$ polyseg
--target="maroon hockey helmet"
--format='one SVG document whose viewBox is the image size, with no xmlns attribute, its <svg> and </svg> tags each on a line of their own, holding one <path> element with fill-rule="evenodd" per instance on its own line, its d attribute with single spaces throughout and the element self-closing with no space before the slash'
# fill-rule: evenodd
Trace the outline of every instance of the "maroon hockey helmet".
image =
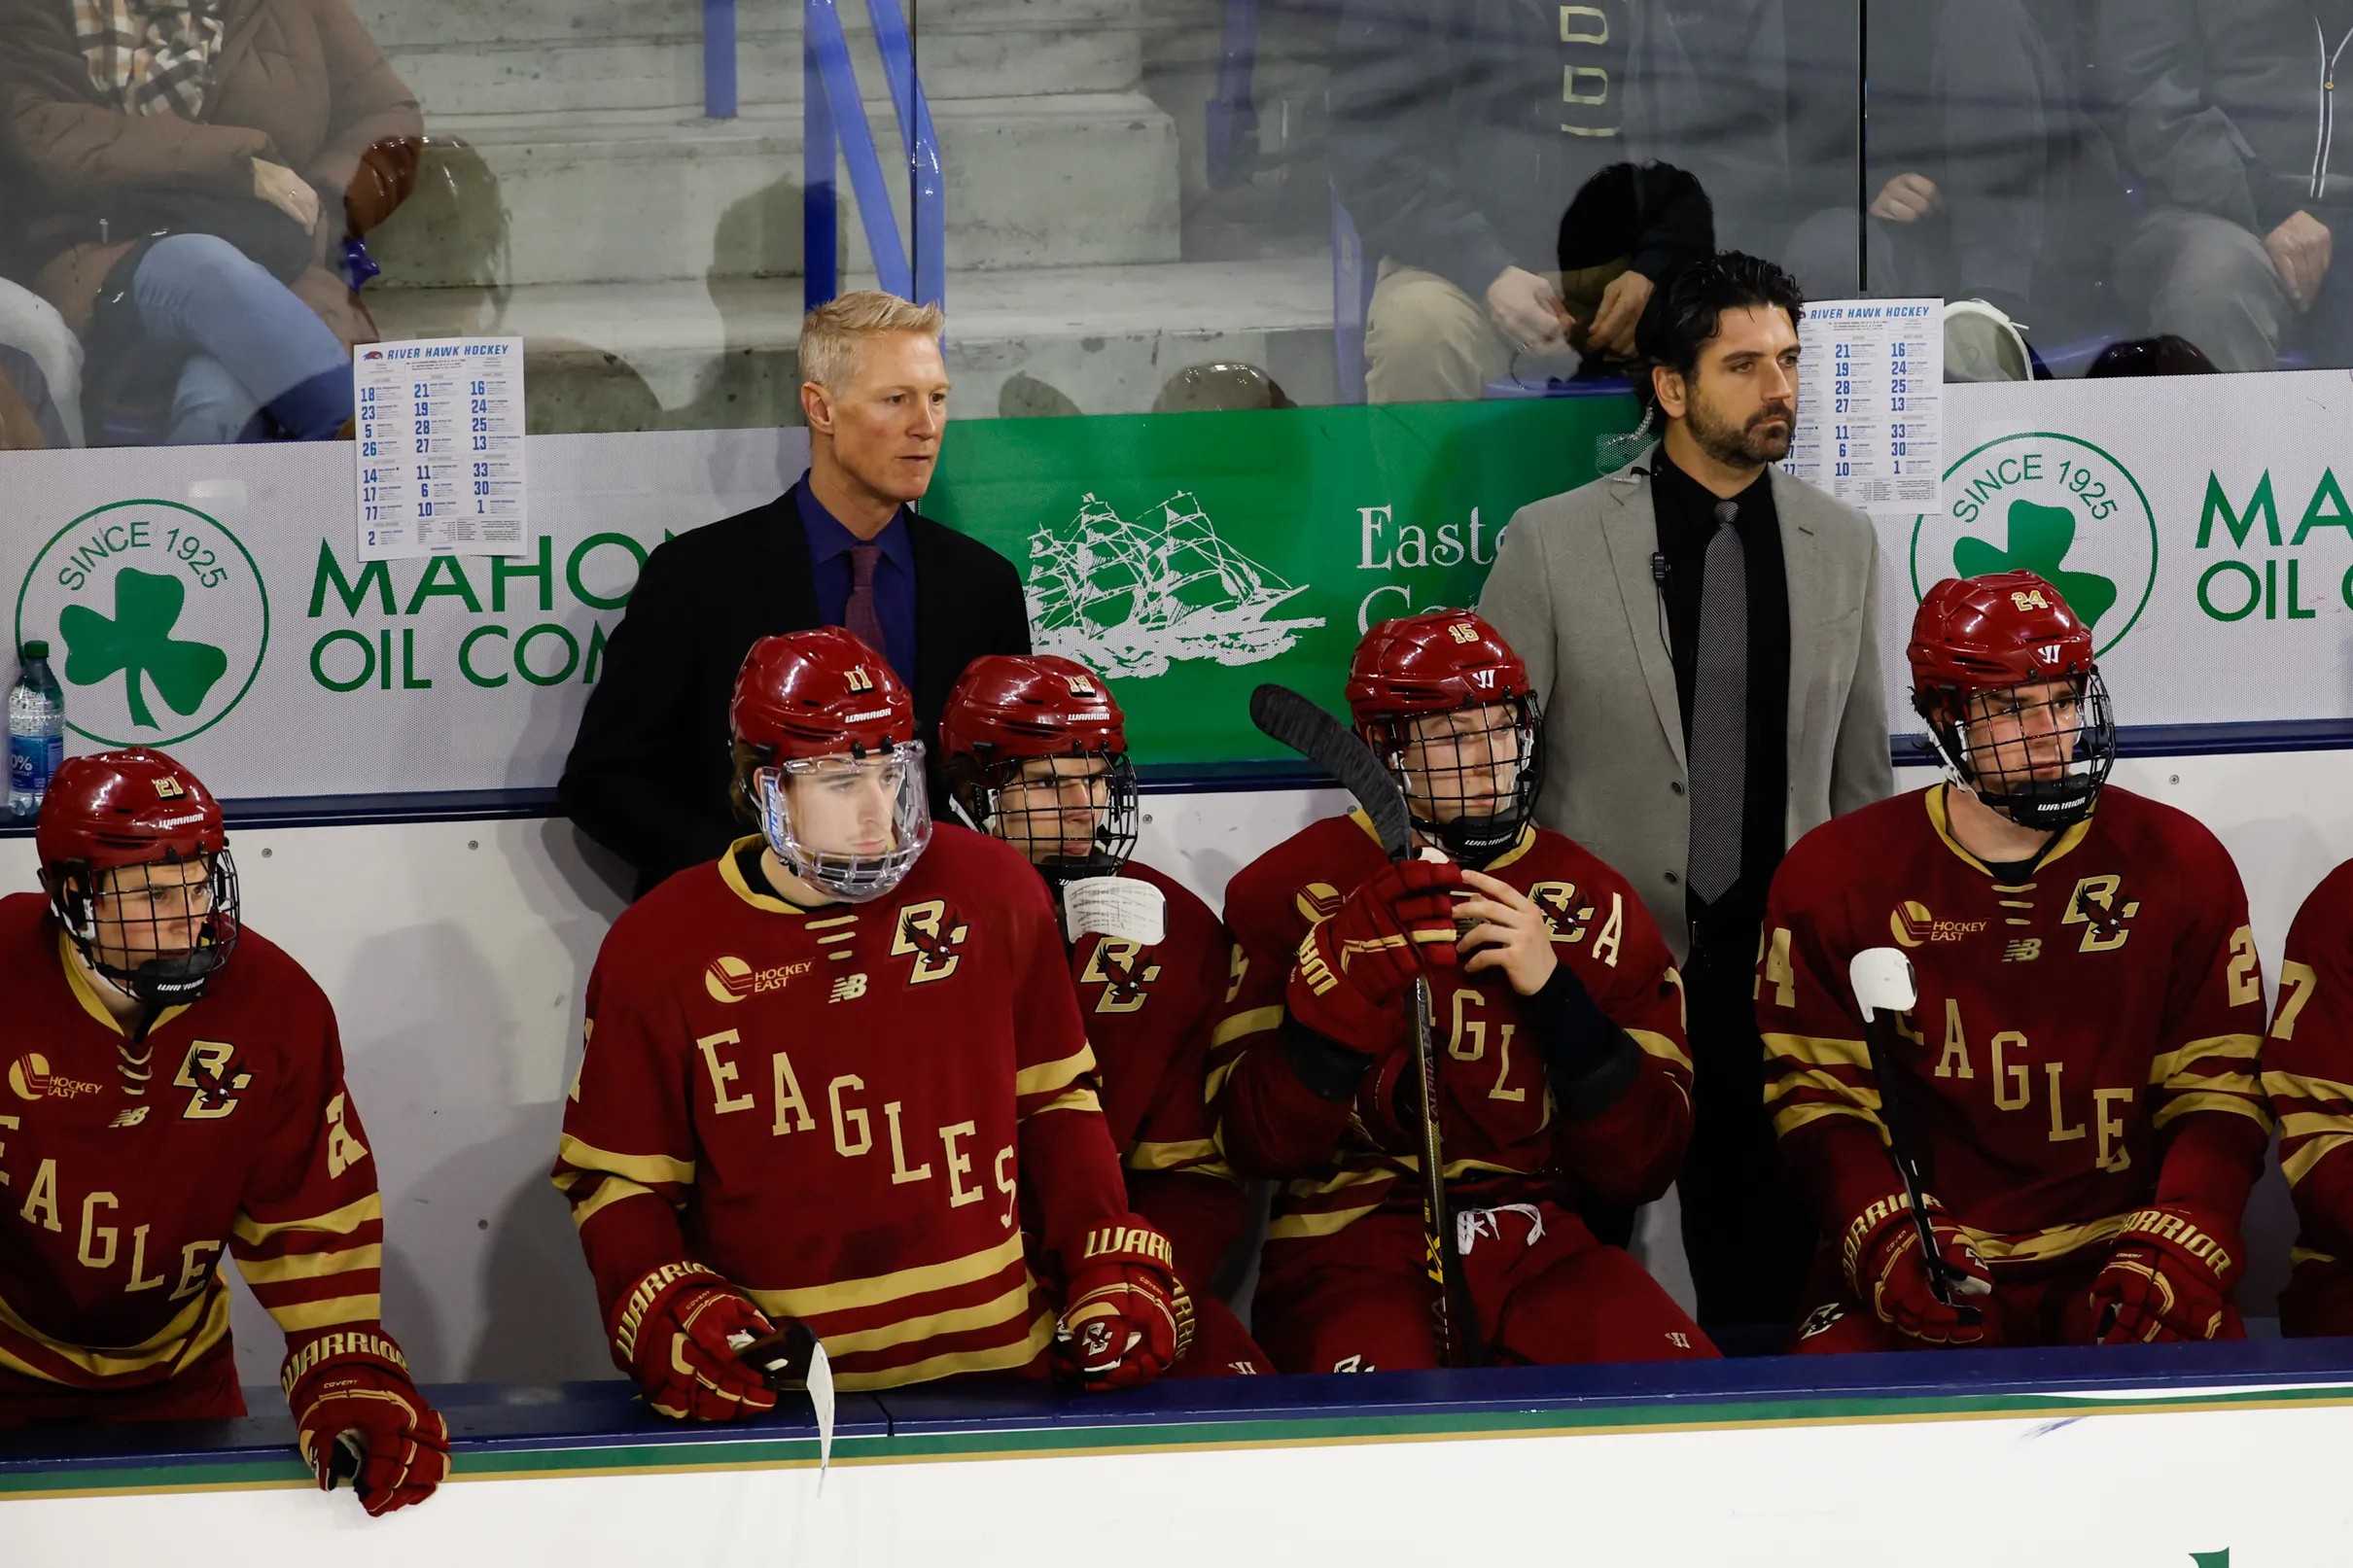
<svg viewBox="0 0 2353 1568">
<path fill-rule="evenodd" d="M 1482 867 L 1517 843 L 1531 817 L 1541 781 L 1540 721 L 1537 699 L 1524 662 L 1491 624 L 1469 610 L 1448 610 L 1377 623 L 1360 641 L 1351 666 L 1345 693 L 1356 730 L 1400 779 L 1419 830 L 1466 865 Z M 1457 735 L 1456 762 L 1440 765 L 1427 750 L 1415 751 L 1417 722 L 1457 713 L 1499 711 L 1485 732 L 1488 756 L 1517 758 L 1508 798 L 1497 799 L 1487 784 L 1494 770 L 1462 761 L 1460 747 L 1474 739 L 1470 732 Z"/>
<path fill-rule="evenodd" d="M 233 951 L 240 929 L 238 885 L 219 802 L 194 774 L 161 751 L 135 748 L 67 759 L 60 765 L 44 797 L 34 835 L 41 879 L 55 916 L 84 958 L 111 982 L 153 1007 L 195 1001 Z M 197 878 L 159 869 L 193 864 L 202 868 Z M 134 878 L 135 867 L 160 868 Z"/>
<path fill-rule="evenodd" d="M 776 760 L 879 753 L 916 741 L 912 694 L 886 660 L 846 629 L 828 626 L 762 638 L 754 644 L 738 673 L 728 712 L 732 737 Z"/>
<path fill-rule="evenodd" d="M 908 688 L 882 657 L 844 628 L 822 627 L 759 639 L 739 671 L 729 710 L 731 735 L 759 764 L 739 783 L 770 847 L 795 876 L 846 901 L 861 902 L 885 895 L 902 880 L 928 845 L 932 831 L 922 743 L 916 739 L 913 701 Z M 866 776 L 892 793 L 888 846 L 868 853 L 816 843 L 803 823 L 796 826 L 788 780 L 840 780 L 851 774 Z"/>
<path fill-rule="evenodd" d="M 947 698 L 940 721 L 940 752 L 951 798 L 973 825 L 1024 848 L 1051 884 L 1118 873 L 1134 850 L 1140 816 L 1139 785 L 1127 749 L 1123 712 L 1102 679 L 1074 660 L 1055 655 L 983 655 L 969 663 Z M 1078 765 L 1067 771 L 1071 781 L 1086 780 L 1097 821 L 1084 854 L 1067 854 L 1061 792 L 1048 785 L 1021 786 L 1023 763 L 1068 758 Z"/>
<path fill-rule="evenodd" d="M 2020 825 L 2055 831 L 2089 816 L 2115 761 L 2116 732 L 2109 697 L 2095 661 L 2093 637 L 2055 586 L 2032 572 L 2014 571 L 1937 582 L 1921 600 L 1908 650 L 1914 709 L 1928 724 L 1933 747 L 1949 777 Z"/>
</svg>

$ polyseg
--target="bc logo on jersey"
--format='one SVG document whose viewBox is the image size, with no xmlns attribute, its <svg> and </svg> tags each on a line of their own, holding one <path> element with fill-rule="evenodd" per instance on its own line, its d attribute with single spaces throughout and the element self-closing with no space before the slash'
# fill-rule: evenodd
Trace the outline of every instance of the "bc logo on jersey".
<svg viewBox="0 0 2353 1568">
<path fill-rule="evenodd" d="M 1143 963 L 1144 945 L 1136 941 L 1106 939 L 1099 941 L 1080 973 L 1080 983 L 1104 986 L 1093 1011 L 1099 1014 L 1130 1014 L 1140 1011 L 1146 1001 L 1145 989 L 1161 974 L 1161 965 Z"/>
<path fill-rule="evenodd" d="M 907 981 L 911 985 L 942 980 L 953 974 L 961 962 L 960 946 L 968 939 L 969 927 L 959 920 L 944 900 L 931 900 L 901 907 L 891 951 L 894 957 L 915 957 Z"/>
<path fill-rule="evenodd" d="M 2113 951 L 2124 946 L 2131 934 L 2126 924 L 2141 909 L 2138 900 L 2126 901 L 2122 894 L 2122 879 L 2112 873 L 2080 879 L 2068 898 L 2062 925 L 2087 925 L 2078 950 L 2087 954 Z"/>
<path fill-rule="evenodd" d="M 200 1040 L 193 1041 L 174 1079 L 174 1086 L 193 1092 L 183 1114 L 184 1119 L 206 1120 L 226 1118 L 237 1108 L 239 1095 L 253 1084 L 251 1072 L 233 1068 L 234 1048 L 227 1043 Z"/>
<path fill-rule="evenodd" d="M 1566 881 L 1537 882 L 1528 888 L 1528 896 L 1544 914 L 1551 928 L 1553 942 L 1572 946 L 1581 941 L 1597 910 L 1593 905 L 1580 902 L 1575 885 Z"/>
</svg>

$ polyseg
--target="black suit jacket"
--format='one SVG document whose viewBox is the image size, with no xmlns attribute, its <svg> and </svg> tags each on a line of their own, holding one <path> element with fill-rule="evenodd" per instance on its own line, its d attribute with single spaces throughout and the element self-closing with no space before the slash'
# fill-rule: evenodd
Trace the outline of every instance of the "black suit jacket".
<svg viewBox="0 0 2353 1568">
<path fill-rule="evenodd" d="M 716 857 L 747 829 L 727 800 L 732 768 L 727 708 L 740 664 L 757 638 L 820 625 L 805 531 L 791 492 L 765 506 L 682 534 L 651 552 L 606 653 L 558 787 L 562 808 L 579 828 L 635 867 L 639 895 L 675 872 Z M 984 653 L 1027 653 L 1031 646 L 1023 584 L 1011 564 L 988 546 L 910 511 L 916 592 L 917 654 L 912 682 L 921 736 L 935 752 L 938 715 L 954 680 L 971 659 Z"/>
</svg>

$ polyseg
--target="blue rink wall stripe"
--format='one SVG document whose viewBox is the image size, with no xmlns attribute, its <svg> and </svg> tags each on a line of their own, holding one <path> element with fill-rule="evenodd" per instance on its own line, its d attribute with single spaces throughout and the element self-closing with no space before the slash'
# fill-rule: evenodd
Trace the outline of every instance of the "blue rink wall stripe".
<svg viewBox="0 0 2353 1568">
<path fill-rule="evenodd" d="M 554 789 L 486 789 L 481 790 L 245 798 L 224 802 L 229 824 L 250 829 L 559 818 L 563 816 Z M 2120 754 L 2125 757 L 2187 756 L 2353 749 L 2353 718 L 2129 726 L 2119 728 Z M 1333 781 L 1305 763 L 1239 762 L 1139 767 L 1141 788 L 1147 794 L 1272 792 L 1329 786 Z M 1889 752 L 1896 766 L 1934 764 L 1920 735 L 1891 736 Z M 0 838 L 30 834 L 31 823 L 0 821 Z"/>
<path fill-rule="evenodd" d="M 835 1463 L 885 1464 L 1413 1442 L 1454 1442 L 1993 1419 L 2043 1421 L 2091 1416 L 2353 1408 L 2353 1340 L 2265 1342 L 1879 1355 L 1166 1382 L 1106 1399 L 1036 1387 L 904 1389 L 842 1399 Z M 625 1382 L 611 1379 L 547 1387 L 460 1383 L 428 1390 L 451 1422 L 459 1480 L 726 1471 L 814 1463 L 814 1430 L 804 1405 L 736 1427 L 681 1426 L 650 1414 Z M 303 1483 L 289 1419 L 272 1389 L 252 1389 L 250 1418 L 161 1427 L 71 1428 L 0 1434 L 0 1500 L 130 1492 L 263 1488 Z"/>
</svg>

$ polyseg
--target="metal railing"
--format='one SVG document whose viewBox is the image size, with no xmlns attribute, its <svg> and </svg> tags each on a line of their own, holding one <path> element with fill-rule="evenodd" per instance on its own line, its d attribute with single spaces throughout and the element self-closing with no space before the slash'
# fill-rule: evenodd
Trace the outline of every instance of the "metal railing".
<svg viewBox="0 0 2353 1568">
<path fill-rule="evenodd" d="M 835 296 L 839 288 L 837 163 L 846 163 L 880 289 L 925 303 L 944 303 L 944 182 L 933 122 L 916 69 L 914 48 L 898 0 L 866 0 L 866 7 L 899 131 L 912 214 L 912 251 L 900 233 L 883 165 L 862 101 L 836 0 L 804 0 L 804 233 L 805 297 L 810 309 Z M 733 0 L 706 0 L 707 5 L 731 4 Z"/>
</svg>

